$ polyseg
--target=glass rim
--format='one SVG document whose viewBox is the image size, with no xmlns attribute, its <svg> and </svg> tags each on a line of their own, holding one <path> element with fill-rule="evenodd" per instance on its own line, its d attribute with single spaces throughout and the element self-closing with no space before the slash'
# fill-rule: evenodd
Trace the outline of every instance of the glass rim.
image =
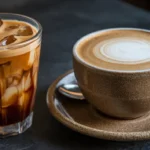
<svg viewBox="0 0 150 150">
<path fill-rule="evenodd" d="M 20 17 L 25 18 L 34 22 L 38 27 L 37 33 L 32 37 L 28 39 L 25 41 L 18 43 L 16 43 L 4 46 L 0 46 L 0 50 L 4 51 L 8 49 L 13 49 L 17 48 L 22 47 L 25 45 L 27 45 L 31 43 L 35 40 L 41 35 L 42 31 L 42 27 L 40 23 L 35 19 L 31 17 L 29 17 L 25 15 L 14 13 L 0 13 L 0 15 L 12 15 Z M 27 23 L 31 24 L 28 22 L 27 22 Z"/>
</svg>

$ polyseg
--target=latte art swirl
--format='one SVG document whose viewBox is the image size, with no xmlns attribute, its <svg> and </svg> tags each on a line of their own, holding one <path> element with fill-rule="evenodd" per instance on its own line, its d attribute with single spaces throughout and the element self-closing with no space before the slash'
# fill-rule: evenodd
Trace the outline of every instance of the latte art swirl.
<svg viewBox="0 0 150 150">
<path fill-rule="evenodd" d="M 82 39 L 75 49 L 76 53 L 80 59 L 82 61 L 88 65 L 96 67 L 102 69 L 106 70 L 127 71 L 133 71 L 150 70 L 150 31 L 146 30 L 136 29 L 130 29 L 126 28 L 124 29 L 112 29 L 114 30 L 108 29 L 109 30 L 99 31 L 88 35 Z"/>
<path fill-rule="evenodd" d="M 111 39 L 103 41 L 104 42 L 99 43 L 94 47 L 93 52 L 95 56 L 96 57 L 102 60 L 114 63 L 133 64 L 141 63 L 145 62 L 150 61 L 150 43 L 147 43 L 149 42 L 143 40 L 143 41 L 138 39 L 122 38 L 114 38 L 116 39 Z"/>
</svg>

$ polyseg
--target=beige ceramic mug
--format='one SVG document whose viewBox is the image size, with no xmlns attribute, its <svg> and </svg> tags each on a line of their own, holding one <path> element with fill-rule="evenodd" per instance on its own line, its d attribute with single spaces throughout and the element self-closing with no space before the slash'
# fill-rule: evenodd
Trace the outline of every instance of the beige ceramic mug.
<svg viewBox="0 0 150 150">
<path fill-rule="evenodd" d="M 89 38 L 98 34 L 101 32 L 105 32 L 107 31 L 109 30 L 99 31 L 88 35 L 80 39 L 75 45 L 73 49 L 73 62 L 74 72 L 80 88 L 88 102 L 94 106 L 97 109 L 105 114 L 115 117 L 117 117 L 125 119 L 131 119 L 139 117 L 144 115 L 150 111 L 150 69 L 145 70 L 141 71 L 115 71 L 107 69 L 103 69 L 90 65 L 81 59 L 78 54 L 77 51 L 81 44 Z M 140 29 L 130 29 L 131 30 L 140 30 L 146 32 L 150 35 L 149 31 Z M 108 29 L 110 30 L 108 31 L 114 30 L 130 30 L 121 28 L 123 29 L 117 28 L 119 29 Z"/>
</svg>

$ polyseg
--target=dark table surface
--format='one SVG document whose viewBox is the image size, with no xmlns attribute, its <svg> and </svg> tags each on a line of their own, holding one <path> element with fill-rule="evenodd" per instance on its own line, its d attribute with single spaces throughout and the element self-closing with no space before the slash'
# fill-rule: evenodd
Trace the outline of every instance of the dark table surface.
<svg viewBox="0 0 150 150">
<path fill-rule="evenodd" d="M 120 0 L 50 0 L 12 0 L 14 1 L 5 0 L 0 5 L 0 11 L 20 13 L 33 17 L 39 21 L 42 25 L 44 30 L 43 35 L 43 39 L 41 55 L 40 69 L 39 74 L 38 87 L 34 112 L 34 118 L 32 127 L 21 135 L 0 140 L 0 149 L 7 150 L 67 150 L 88 149 L 86 150 L 95 149 L 116 149 L 120 150 L 131 149 L 150 149 L 150 141 L 126 142 L 119 142 L 102 140 L 82 135 L 67 128 L 52 117 L 48 110 L 46 103 L 46 92 L 50 84 L 60 75 L 72 68 L 72 48 L 74 43 L 82 36 L 90 32 L 106 28 L 119 27 L 135 27 L 150 29 L 150 13 L 142 9 L 133 6 Z"/>
</svg>

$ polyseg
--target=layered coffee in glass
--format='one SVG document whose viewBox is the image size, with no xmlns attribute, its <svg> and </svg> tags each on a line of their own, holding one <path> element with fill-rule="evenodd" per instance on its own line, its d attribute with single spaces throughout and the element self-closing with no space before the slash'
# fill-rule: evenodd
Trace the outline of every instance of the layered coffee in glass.
<svg viewBox="0 0 150 150">
<path fill-rule="evenodd" d="M 30 127 L 32 123 L 33 113 L 33 108 L 34 104 L 37 85 L 37 78 L 39 63 L 40 52 L 41 42 L 41 34 L 42 32 L 41 25 L 35 20 L 26 16 L 16 14 L 4 13 L 0 13 L 0 72 L 0 136 L 2 137 L 19 134 L 23 132 Z"/>
</svg>

